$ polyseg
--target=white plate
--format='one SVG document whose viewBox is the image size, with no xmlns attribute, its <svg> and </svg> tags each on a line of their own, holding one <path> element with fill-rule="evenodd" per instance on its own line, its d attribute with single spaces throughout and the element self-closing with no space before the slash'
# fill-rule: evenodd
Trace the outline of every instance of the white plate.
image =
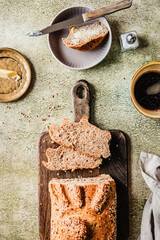
<svg viewBox="0 0 160 240">
<path fill-rule="evenodd" d="M 102 42 L 101 44 L 94 49 L 90 51 L 82 52 L 75 50 L 69 48 L 64 45 L 62 41 L 62 38 L 66 38 L 68 35 L 69 31 L 70 30 L 66 29 L 52 33 L 50 33 L 48 39 L 49 47 L 53 55 L 57 61 L 69 68 L 76 70 L 81 70 L 90 68 L 96 65 L 102 61 L 105 58 L 109 51 L 111 46 L 112 40 L 112 35 L 110 27 L 107 21 L 104 17 L 103 17 L 96 19 L 80 25 L 80 26 L 85 25 L 91 23 L 95 21 L 99 21 L 107 27 L 109 31 L 109 33 Z M 86 12 L 92 11 L 93 9 L 89 7 L 81 6 L 75 6 L 64 9 L 53 19 L 51 25 L 58 22 L 66 20 L 70 18 L 78 16 Z"/>
</svg>

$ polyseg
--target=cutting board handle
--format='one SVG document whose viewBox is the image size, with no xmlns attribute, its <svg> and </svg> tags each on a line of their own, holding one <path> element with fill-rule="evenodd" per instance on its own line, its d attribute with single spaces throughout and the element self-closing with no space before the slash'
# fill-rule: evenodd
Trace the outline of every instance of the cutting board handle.
<svg viewBox="0 0 160 240">
<path fill-rule="evenodd" d="M 90 91 L 88 82 L 85 80 L 80 80 L 76 82 L 72 89 L 72 99 L 74 114 L 74 120 L 75 122 L 79 122 L 82 117 L 85 116 L 90 117 L 90 104 L 89 106 L 90 98 Z"/>
</svg>

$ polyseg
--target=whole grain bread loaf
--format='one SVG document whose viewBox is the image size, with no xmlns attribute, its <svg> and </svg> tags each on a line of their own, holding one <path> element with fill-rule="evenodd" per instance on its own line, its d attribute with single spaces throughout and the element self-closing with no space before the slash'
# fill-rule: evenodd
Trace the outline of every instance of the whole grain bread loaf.
<svg viewBox="0 0 160 240">
<path fill-rule="evenodd" d="M 73 49 L 81 51 L 86 51 L 91 50 L 98 46 L 103 40 L 108 33 L 108 28 L 107 30 L 106 26 L 99 22 L 94 22 L 94 23 L 80 27 L 71 27 L 69 30 L 69 34 L 67 38 L 62 38 L 62 40 L 65 45 L 66 46 Z"/>
<path fill-rule="evenodd" d="M 54 149 L 50 148 L 49 147 L 46 151 L 47 159 L 48 157 L 48 162 L 45 162 L 43 161 L 44 166 L 50 170 L 63 170 L 63 171 L 67 170 L 71 170 L 73 171 L 77 169 L 92 169 L 98 167 L 102 162 L 102 158 L 100 158 L 96 159 L 85 155 L 77 151 L 75 151 L 72 149 L 66 148 L 62 146 L 58 146 L 60 147 Z"/>
<path fill-rule="evenodd" d="M 54 124 L 51 127 L 49 131 L 50 136 L 52 140 L 61 145 L 68 148 L 73 149 L 83 154 L 94 158 L 98 158 L 102 157 L 106 158 L 110 156 L 110 152 L 109 145 L 111 140 L 111 136 L 110 132 L 106 130 L 102 130 L 95 126 L 89 123 L 87 117 L 82 117 L 82 119 L 78 122 L 71 122 L 67 119 L 63 119 L 61 123 L 60 127 L 59 127 Z"/>
<path fill-rule="evenodd" d="M 116 207 L 117 203 L 116 188 L 114 180 L 108 175 L 103 174 L 98 177 L 89 178 L 73 179 L 52 179 L 49 184 L 49 188 L 51 200 L 51 240 L 116 240 L 117 233 L 116 224 Z"/>
</svg>

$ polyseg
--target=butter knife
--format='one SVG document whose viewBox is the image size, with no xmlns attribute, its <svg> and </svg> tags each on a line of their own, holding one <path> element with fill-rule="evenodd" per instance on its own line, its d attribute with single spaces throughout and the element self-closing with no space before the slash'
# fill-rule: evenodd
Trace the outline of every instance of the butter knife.
<svg viewBox="0 0 160 240">
<path fill-rule="evenodd" d="M 67 28 L 72 27 L 72 26 L 81 24 L 86 22 L 103 16 L 108 15 L 115 12 L 131 7 L 132 3 L 132 1 L 130 0 L 122 0 L 124 1 L 114 3 L 108 6 L 82 14 L 82 15 L 60 22 L 57 23 L 47 27 L 41 30 L 35 30 L 37 31 L 27 33 L 26 35 L 31 36 L 39 36 L 47 34 Z"/>
</svg>

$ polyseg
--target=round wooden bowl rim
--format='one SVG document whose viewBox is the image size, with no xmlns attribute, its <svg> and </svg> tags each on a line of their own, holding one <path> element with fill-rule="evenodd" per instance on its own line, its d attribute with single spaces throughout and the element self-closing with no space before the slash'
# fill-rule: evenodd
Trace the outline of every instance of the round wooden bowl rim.
<svg viewBox="0 0 160 240">
<path fill-rule="evenodd" d="M 0 48 L 0 51 L 8 51 L 12 53 L 16 54 L 17 58 L 21 59 L 24 61 L 20 64 L 24 64 L 22 63 L 25 62 L 25 66 L 23 65 L 25 68 L 27 72 L 27 74 L 26 81 L 22 89 L 19 90 L 18 92 L 18 89 L 16 94 L 8 93 L 10 94 L 0 94 L 0 102 L 7 102 L 14 101 L 18 99 L 23 95 L 25 94 L 29 87 L 31 80 L 31 68 L 26 58 L 19 52 L 11 48 L 7 48 L 3 47 L 4 48 Z M 14 55 L 13 58 L 14 60 Z"/>
</svg>

